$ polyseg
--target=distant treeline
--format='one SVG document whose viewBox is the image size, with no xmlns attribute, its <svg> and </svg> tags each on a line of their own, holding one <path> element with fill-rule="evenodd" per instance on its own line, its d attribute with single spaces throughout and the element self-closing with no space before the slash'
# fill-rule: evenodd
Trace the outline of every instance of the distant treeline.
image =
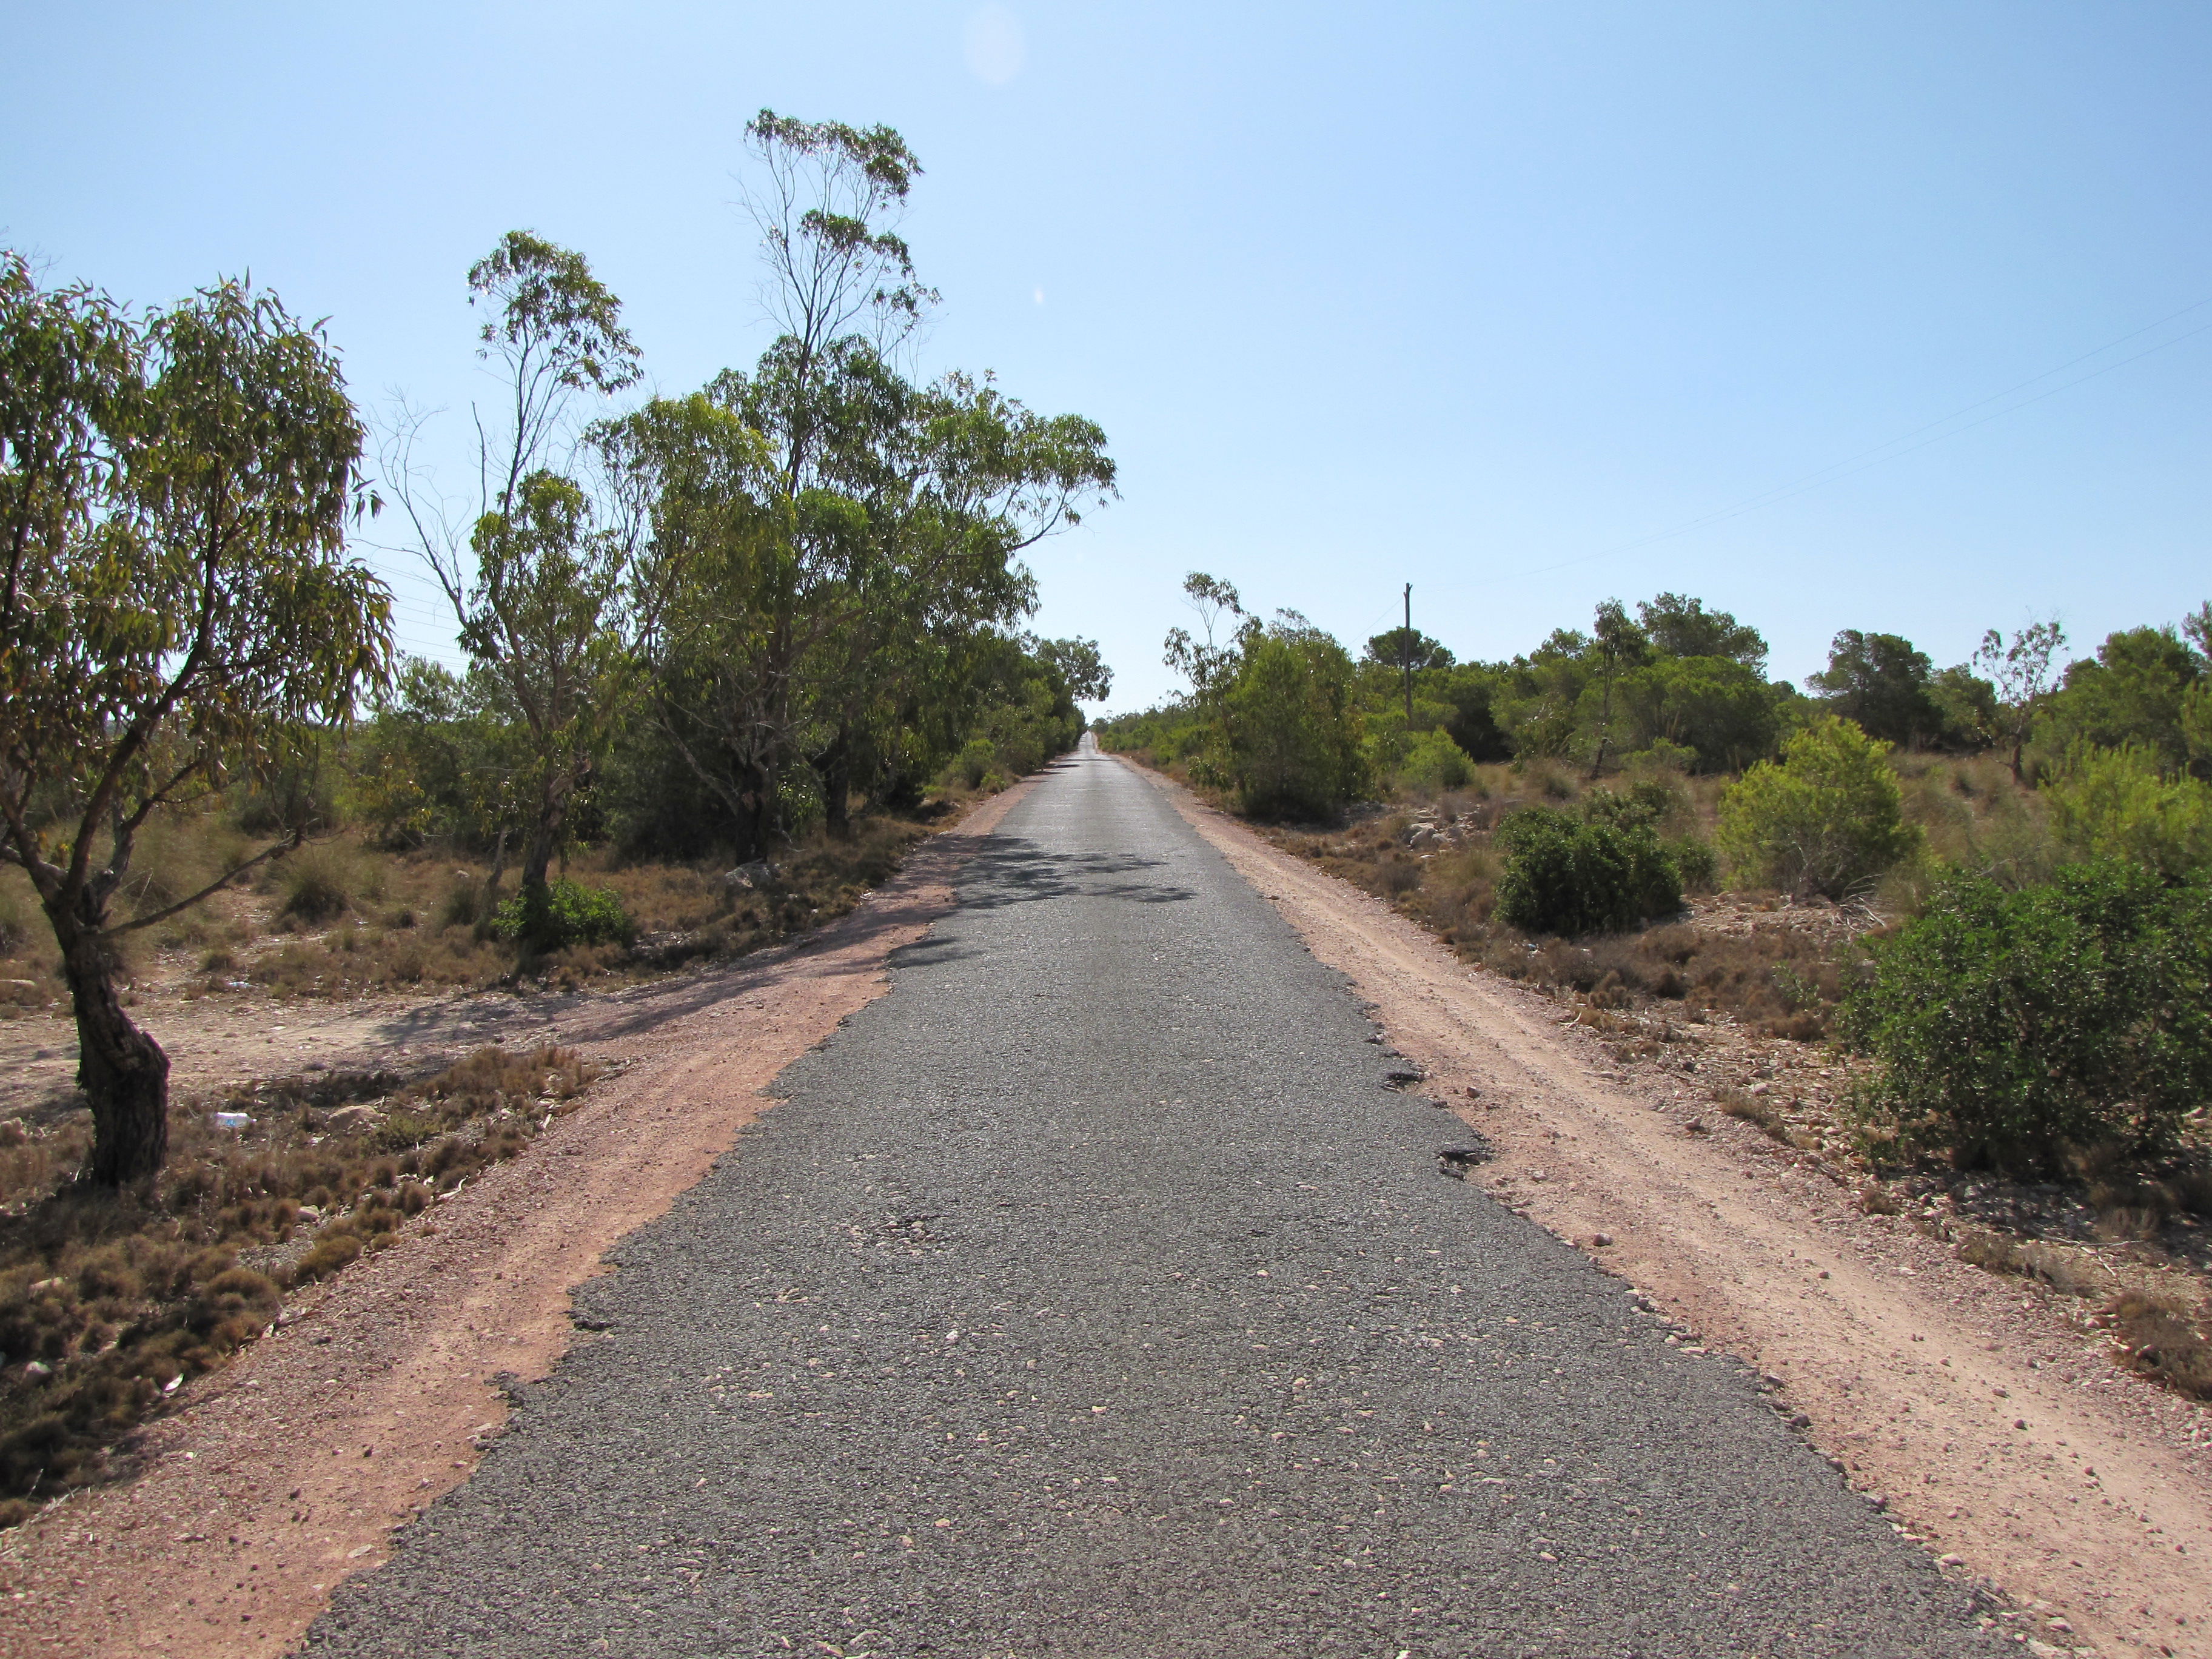
<svg viewBox="0 0 2212 1659">
<path fill-rule="evenodd" d="M 1401 782 L 1449 784 L 1471 763 L 1544 759 L 1603 774 L 1632 763 L 1690 773 L 1735 773 L 1777 755 L 1790 736 L 1824 717 L 1838 715 L 1897 749 L 1960 753 L 2000 749 L 2024 782 L 2086 750 L 2123 752 L 2140 769 L 2166 778 L 2212 779 L 2212 605 L 2180 622 L 2115 631 L 2090 655 L 2059 667 L 2065 636 L 2055 623 L 2033 623 L 2007 638 L 1992 629 L 1970 661 L 1942 669 L 1900 636 L 1850 629 L 1835 635 L 1827 666 L 1800 686 L 1767 678 L 1768 646 L 1756 629 L 1695 599 L 1663 592 L 1630 609 L 1614 599 L 1600 605 L 1588 630 L 1561 627 L 1532 651 L 1502 662 L 1463 662 L 1427 635 L 1400 628 L 1370 638 L 1358 657 L 1292 611 L 1263 623 L 1228 583 L 1196 573 L 1184 585 L 1200 627 L 1169 635 L 1165 659 L 1186 677 L 1188 690 L 1151 709 L 1111 719 L 1099 731 L 1107 747 L 1146 752 L 1235 794 L 1255 815 L 1325 817 L 1348 801 Z"/>
</svg>

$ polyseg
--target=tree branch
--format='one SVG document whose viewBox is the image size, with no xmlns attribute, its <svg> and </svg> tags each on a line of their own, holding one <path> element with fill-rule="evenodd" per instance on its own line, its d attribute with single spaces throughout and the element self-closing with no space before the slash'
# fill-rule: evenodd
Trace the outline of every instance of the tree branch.
<svg viewBox="0 0 2212 1659">
<path fill-rule="evenodd" d="M 155 913 L 103 929 L 98 937 L 106 939 L 155 924 L 190 908 L 221 890 L 238 875 L 298 848 L 304 842 L 304 832 L 296 830 L 289 839 L 278 843 L 228 871 L 202 890 Z"/>
</svg>

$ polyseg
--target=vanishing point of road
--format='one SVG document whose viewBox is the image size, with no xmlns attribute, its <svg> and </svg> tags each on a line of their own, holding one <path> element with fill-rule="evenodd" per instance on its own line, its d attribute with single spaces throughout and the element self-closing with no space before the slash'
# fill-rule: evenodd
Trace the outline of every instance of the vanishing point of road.
<svg viewBox="0 0 2212 1659">
<path fill-rule="evenodd" d="M 1519 1656 L 1950 1655 L 1994 1651 L 1971 1602 L 1764 1403 L 1741 1366 L 1672 1345 L 1622 1282 L 1438 1165 L 1469 1133 L 1416 1095 L 1386 1087 L 1392 1063 L 1353 996 L 1151 785 L 1118 763 L 1086 752 L 1042 778 L 965 868 L 958 908 L 896 962 L 894 987 L 782 1078 L 783 1103 L 577 1299 L 584 1335 L 469 1479 L 406 1529 L 391 1562 L 343 1585 L 305 1646 L 314 1656 L 940 1656 L 951 1659 Z"/>
</svg>

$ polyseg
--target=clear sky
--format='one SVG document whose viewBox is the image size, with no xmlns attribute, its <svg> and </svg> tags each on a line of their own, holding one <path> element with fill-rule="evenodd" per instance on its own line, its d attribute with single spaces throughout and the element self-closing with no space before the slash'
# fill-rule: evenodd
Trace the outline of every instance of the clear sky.
<svg viewBox="0 0 2212 1659">
<path fill-rule="evenodd" d="M 1607 598 L 1691 592 L 1763 629 L 1778 674 L 1801 678 L 1842 626 L 1905 633 L 1943 665 L 1965 657 L 1984 628 L 2057 613 L 2082 649 L 2115 627 L 2172 619 L 2211 593 L 2212 8 L 2198 3 L 1525 3 L 1416 6 L 652 3 L 132 4 L 0 0 L 0 240 L 142 303 L 243 270 L 329 326 L 358 393 L 446 405 L 453 461 L 477 374 L 462 272 L 506 228 L 525 226 L 583 251 L 623 300 L 658 387 L 684 391 L 763 349 L 750 226 L 734 209 L 743 124 L 757 109 L 898 127 L 925 164 L 905 231 L 944 301 L 919 366 L 995 369 L 1016 397 L 1098 419 L 1121 466 L 1122 501 L 1036 553 L 1042 632 L 1101 638 L 1127 708 L 1168 689 L 1158 647 L 1192 568 L 1233 580 L 1256 609 L 1295 606 L 1354 645 L 1391 623 L 1410 580 L 1417 623 L 1466 656 L 1510 656 Z M 390 559 L 408 645 L 450 657 L 452 640 L 422 581 Z"/>
</svg>

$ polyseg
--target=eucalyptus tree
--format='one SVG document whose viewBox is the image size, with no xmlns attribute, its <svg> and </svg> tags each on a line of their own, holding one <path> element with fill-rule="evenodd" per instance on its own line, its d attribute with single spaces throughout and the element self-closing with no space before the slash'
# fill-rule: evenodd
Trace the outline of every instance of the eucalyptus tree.
<svg viewBox="0 0 2212 1659">
<path fill-rule="evenodd" d="M 696 400 L 665 405 L 628 433 L 624 450 L 655 501 L 643 540 L 661 608 L 647 639 L 655 724 L 694 774 L 730 809 L 732 839 L 750 852 L 819 805 L 836 830 L 856 787 L 879 797 L 909 786 L 917 768 L 944 758 L 927 734 L 957 699 L 964 638 L 1010 624 L 1035 608 L 1034 581 L 1018 556 L 1112 492 L 1114 470 L 1097 427 L 1076 416 L 1038 416 L 982 379 L 954 374 L 918 385 L 897 361 L 900 349 L 937 296 L 920 283 L 896 226 L 920 164 L 892 129 L 796 121 L 764 110 L 746 130 L 758 164 L 747 200 L 762 234 L 764 312 L 779 332 L 751 372 L 725 371 Z"/>
<path fill-rule="evenodd" d="M 1994 688 L 2000 737 L 2011 743 L 2010 765 L 2016 783 L 2023 779 L 2023 750 L 2032 733 L 2035 717 L 2057 684 L 2054 659 L 2067 643 L 2063 627 L 2056 618 L 2032 623 L 2014 633 L 2008 642 L 1996 629 L 1988 629 L 1971 659 L 1971 667 L 1980 670 Z"/>
<path fill-rule="evenodd" d="M 127 1014 L 118 993 L 116 939 L 201 902 L 244 871 L 298 843 L 300 829 L 231 866 L 204 888 L 152 912 L 118 921 L 112 912 L 141 831 L 156 812 L 202 802 L 235 777 L 276 770 L 311 744 L 315 729 L 347 719 L 362 687 L 382 681 L 391 661 L 389 596 L 374 575 L 344 554 L 345 525 L 373 505 L 360 469 L 363 433 L 328 342 L 268 295 L 226 282 L 139 322 L 87 287 L 41 289 L 20 257 L 0 257 L 0 531 L 8 561 L 0 611 L 0 844 L 27 875 L 58 944 L 79 1036 L 79 1073 L 95 1126 L 88 1178 L 113 1187 L 156 1172 L 166 1158 L 168 1056 Z"/>
<path fill-rule="evenodd" d="M 547 915 L 547 872 L 580 792 L 588 787 L 631 684 L 636 661 L 629 633 L 634 546 L 579 472 L 593 458 L 579 409 L 633 386 L 641 373 L 635 345 L 621 320 L 621 304 L 577 252 L 520 229 L 510 232 L 467 272 L 471 304 L 486 307 L 477 353 L 500 374 L 502 400 L 489 418 L 476 411 L 477 490 L 458 503 L 447 499 L 416 455 L 425 417 L 402 407 L 386 439 L 383 458 L 386 481 L 409 524 L 412 550 L 430 570 L 452 609 L 483 698 L 526 732 L 521 775 L 508 783 L 521 817 L 521 885 L 526 918 Z M 495 901 L 507 852 L 508 826 L 497 838 L 485 901 Z"/>
</svg>

